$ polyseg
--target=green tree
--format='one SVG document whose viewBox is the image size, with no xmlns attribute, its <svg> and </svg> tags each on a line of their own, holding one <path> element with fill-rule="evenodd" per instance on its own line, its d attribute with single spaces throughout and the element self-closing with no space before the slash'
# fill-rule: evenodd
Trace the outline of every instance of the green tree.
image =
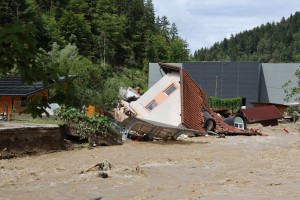
<svg viewBox="0 0 300 200">
<path fill-rule="evenodd" d="M 294 74 L 297 79 L 297 81 L 296 83 L 292 83 L 292 81 L 290 80 L 283 84 L 282 88 L 284 89 L 285 97 L 284 96 L 284 101 L 288 102 L 293 101 L 300 101 L 300 95 L 299 97 L 300 91 L 300 68 L 296 70 L 295 74 Z"/>
<path fill-rule="evenodd" d="M 189 52 L 187 42 L 179 38 L 175 39 L 173 39 L 170 43 L 170 59 L 168 59 L 172 62 L 179 62 L 188 61 L 189 59 Z"/>
<path fill-rule="evenodd" d="M 57 97 L 64 97 L 65 102 L 60 102 L 70 106 L 79 108 L 84 105 L 92 105 L 101 106 L 101 94 L 104 81 L 103 74 L 103 70 L 100 65 L 93 64 L 90 60 L 79 54 L 79 51 L 76 45 L 72 44 L 68 44 L 62 49 L 54 42 L 52 49 L 53 50 L 48 53 L 51 59 L 50 63 L 57 65 L 59 73 L 67 77 L 70 75 L 75 75 L 77 76 L 70 86 L 68 86 L 67 94 L 64 92 L 67 92 L 60 87 L 64 87 L 64 83 L 56 88 L 52 91 L 53 97 L 52 101 L 58 101 Z"/>
</svg>

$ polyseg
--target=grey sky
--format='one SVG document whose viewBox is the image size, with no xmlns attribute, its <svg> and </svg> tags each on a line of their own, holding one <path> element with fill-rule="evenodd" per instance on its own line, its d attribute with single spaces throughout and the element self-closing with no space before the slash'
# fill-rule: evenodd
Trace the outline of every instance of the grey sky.
<svg viewBox="0 0 300 200">
<path fill-rule="evenodd" d="M 300 9 L 300 0 L 217 0 L 153 0 L 156 15 L 161 16 L 159 17 L 166 15 L 171 24 L 174 22 L 177 26 L 180 36 L 188 42 L 192 54 L 196 50 L 205 47 L 211 47 L 215 42 L 222 41 L 225 37 L 229 38 L 231 34 L 235 34 L 259 26 L 268 22 L 279 22 L 283 17 L 287 18 L 298 10 Z"/>
</svg>

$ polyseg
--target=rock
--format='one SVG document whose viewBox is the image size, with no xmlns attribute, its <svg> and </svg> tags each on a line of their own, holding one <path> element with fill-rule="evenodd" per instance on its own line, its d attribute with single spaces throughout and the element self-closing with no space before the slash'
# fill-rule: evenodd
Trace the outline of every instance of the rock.
<svg viewBox="0 0 300 200">
<path fill-rule="evenodd" d="M 97 175 L 100 177 L 104 178 L 108 178 L 108 173 L 104 172 L 101 172 Z"/>
<path fill-rule="evenodd" d="M 73 150 L 74 148 L 73 144 L 70 140 L 64 139 L 63 144 L 63 149 L 68 150 Z"/>
</svg>

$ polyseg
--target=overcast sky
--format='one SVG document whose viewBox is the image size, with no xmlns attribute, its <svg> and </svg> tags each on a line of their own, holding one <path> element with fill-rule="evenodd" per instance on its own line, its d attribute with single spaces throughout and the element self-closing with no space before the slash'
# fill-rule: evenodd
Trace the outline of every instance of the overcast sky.
<svg viewBox="0 0 300 200">
<path fill-rule="evenodd" d="M 152 0 L 155 10 L 155 14 L 161 17 L 166 15 L 170 23 L 174 22 L 177 26 L 180 36 L 188 42 L 192 54 L 194 51 L 203 47 L 211 47 L 215 42 L 222 41 L 225 37 L 229 38 L 231 34 L 235 34 L 246 30 L 250 30 L 255 27 L 259 26 L 268 22 L 279 22 L 283 17 L 287 18 L 298 10 L 300 10 L 300 0 Z"/>
</svg>

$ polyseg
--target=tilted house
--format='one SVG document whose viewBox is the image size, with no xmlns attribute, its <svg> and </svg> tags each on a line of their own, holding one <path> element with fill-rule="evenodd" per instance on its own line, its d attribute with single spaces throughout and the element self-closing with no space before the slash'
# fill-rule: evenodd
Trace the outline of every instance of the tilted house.
<svg viewBox="0 0 300 200">
<path fill-rule="evenodd" d="M 163 69 L 168 73 L 160 79 L 157 83 L 146 92 L 137 100 L 130 103 L 130 106 L 134 111 L 137 115 L 138 118 L 160 122 L 161 122 L 175 126 L 179 126 L 181 123 L 181 102 L 180 98 L 181 94 L 180 83 L 180 68 L 173 66 L 164 66 Z"/>
<path fill-rule="evenodd" d="M 25 110 L 26 108 L 26 103 L 27 99 L 33 98 L 37 96 L 40 96 L 46 99 L 48 98 L 49 92 L 49 87 L 44 87 L 42 83 L 43 82 L 33 83 L 31 84 L 33 85 L 27 85 L 22 82 L 22 78 L 17 76 L 8 76 L 0 78 L 0 113 L 10 114 L 13 112 L 19 113 Z"/>
<path fill-rule="evenodd" d="M 207 111 L 216 122 L 216 126 L 217 132 L 230 133 L 240 133 L 244 131 L 234 128 L 224 123 L 222 119 L 208 107 L 208 96 L 204 90 L 199 87 L 185 70 L 179 66 L 161 63 L 159 63 L 160 68 L 162 69 L 165 75 L 158 81 L 143 95 L 137 100 L 129 103 L 129 107 L 135 114 L 137 118 L 167 124 L 174 126 L 197 130 L 202 134 L 206 134 L 206 130 L 203 128 L 204 122 L 204 112 Z"/>
</svg>

